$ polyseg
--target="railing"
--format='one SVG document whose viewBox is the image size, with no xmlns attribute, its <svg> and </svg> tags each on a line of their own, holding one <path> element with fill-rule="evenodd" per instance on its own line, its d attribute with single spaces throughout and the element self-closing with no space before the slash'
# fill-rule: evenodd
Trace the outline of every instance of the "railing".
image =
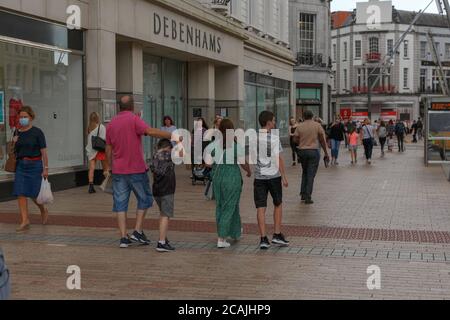
<svg viewBox="0 0 450 320">
<path fill-rule="evenodd" d="M 396 87 L 391 85 L 389 86 L 378 86 L 374 88 L 373 88 L 372 92 L 375 93 L 385 94 L 396 93 Z M 361 87 L 355 86 L 354 88 L 353 86 L 352 92 L 355 94 L 367 94 L 369 90 L 370 89 L 366 86 Z"/>
<path fill-rule="evenodd" d="M 442 89 L 440 87 L 434 88 L 430 87 L 426 88 L 420 87 L 418 91 L 419 93 L 428 94 L 443 94 Z"/>
<path fill-rule="evenodd" d="M 373 52 L 371 53 L 367 53 L 366 56 L 366 61 L 371 62 L 379 62 L 381 59 L 381 54 L 377 52 Z"/>
<path fill-rule="evenodd" d="M 223 12 L 224 11 L 228 11 L 229 7 L 230 6 L 228 6 L 231 0 L 211 0 L 211 8 L 214 10 Z"/>
<path fill-rule="evenodd" d="M 318 66 L 323 68 L 327 68 L 328 66 L 322 54 L 315 54 L 301 53 L 297 53 L 297 66 L 301 65 L 314 66 Z"/>
</svg>

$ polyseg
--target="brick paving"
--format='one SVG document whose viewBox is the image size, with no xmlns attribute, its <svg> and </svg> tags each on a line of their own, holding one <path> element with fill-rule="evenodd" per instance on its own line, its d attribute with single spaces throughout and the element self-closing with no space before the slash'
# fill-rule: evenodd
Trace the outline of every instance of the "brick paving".
<svg viewBox="0 0 450 320">
<path fill-rule="evenodd" d="M 388 154 L 385 159 L 378 159 L 380 151 L 376 151 L 374 165 L 370 167 L 362 164 L 352 168 L 349 164 L 348 153 L 342 149 L 341 166 L 328 169 L 321 168 L 317 180 L 313 206 L 308 207 L 300 203 L 298 196 L 299 168 L 288 167 L 291 186 L 285 192 L 284 221 L 292 245 L 287 248 L 272 248 L 265 253 L 257 249 L 258 239 L 252 197 L 252 180 L 245 179 L 241 208 L 244 231 L 243 239 L 226 250 L 216 250 L 214 202 L 205 201 L 202 195 L 203 186 L 191 186 L 188 171 L 178 167 L 178 192 L 176 196 L 176 220 L 172 222 L 170 237 L 177 249 L 174 254 L 157 254 L 153 247 L 133 247 L 128 250 L 118 250 L 116 223 L 111 211 L 111 197 L 105 194 L 87 195 L 84 187 L 54 194 L 57 202 L 51 207 L 51 225 L 43 227 L 38 225 L 39 216 L 32 216 L 36 225 L 27 233 L 17 234 L 13 231 L 18 218 L 16 202 L 0 203 L 0 241 L 12 273 L 14 299 L 286 299 L 450 299 L 450 219 L 448 215 L 450 187 L 440 167 L 424 168 L 420 146 L 407 145 L 407 154 Z M 80 265 L 82 272 L 82 291 L 72 292 L 65 287 L 67 277 L 66 270 L 68 265 Z M 379 266 L 382 273 L 382 290 L 367 290 L 367 268 L 371 265 Z M 153 241 L 156 237 L 157 211 L 152 209 L 145 227 Z"/>
</svg>

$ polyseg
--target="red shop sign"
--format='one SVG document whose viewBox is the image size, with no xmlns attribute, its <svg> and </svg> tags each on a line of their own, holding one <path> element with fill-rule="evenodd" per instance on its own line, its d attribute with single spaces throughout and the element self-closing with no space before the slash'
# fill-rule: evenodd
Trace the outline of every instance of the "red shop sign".
<svg viewBox="0 0 450 320">
<path fill-rule="evenodd" d="M 346 120 L 350 119 L 350 118 L 352 115 L 352 109 L 348 108 L 344 109 L 342 109 L 340 110 L 340 114 L 342 119 Z"/>
</svg>

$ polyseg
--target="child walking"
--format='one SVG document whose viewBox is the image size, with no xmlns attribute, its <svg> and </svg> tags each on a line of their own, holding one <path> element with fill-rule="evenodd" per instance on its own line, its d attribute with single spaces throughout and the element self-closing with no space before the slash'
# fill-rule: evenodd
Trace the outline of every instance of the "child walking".
<svg viewBox="0 0 450 320">
<path fill-rule="evenodd" d="M 354 127 L 350 128 L 348 135 L 349 144 L 349 148 L 351 153 L 351 160 L 352 158 L 351 164 L 357 164 L 357 153 L 359 141 L 359 135 Z"/>
<path fill-rule="evenodd" d="M 169 227 L 169 220 L 174 217 L 174 197 L 176 186 L 175 165 L 172 160 L 172 149 L 173 147 L 172 142 L 166 139 L 159 140 L 157 147 L 158 151 L 154 156 L 151 163 L 150 168 L 153 174 L 154 179 L 153 188 L 154 197 L 160 210 L 160 223 L 159 227 L 160 235 L 156 250 L 159 252 L 170 252 L 176 250 L 170 244 L 167 238 L 167 235 Z"/>
<path fill-rule="evenodd" d="M 254 199 L 257 211 L 258 224 L 261 238 L 260 245 L 260 249 L 267 250 L 271 245 L 267 236 L 266 231 L 265 217 L 269 193 L 271 194 L 274 206 L 274 231 L 272 243 L 279 246 L 288 246 L 289 242 L 281 232 L 282 218 L 283 186 L 287 188 L 288 184 L 286 176 L 281 144 L 279 137 L 272 133 L 271 131 L 276 128 L 276 124 L 275 115 L 269 111 L 263 111 L 259 117 L 259 121 L 261 128 L 259 134 L 258 145 L 260 148 L 265 145 L 269 154 L 259 154 L 257 163 L 255 166 Z"/>
</svg>

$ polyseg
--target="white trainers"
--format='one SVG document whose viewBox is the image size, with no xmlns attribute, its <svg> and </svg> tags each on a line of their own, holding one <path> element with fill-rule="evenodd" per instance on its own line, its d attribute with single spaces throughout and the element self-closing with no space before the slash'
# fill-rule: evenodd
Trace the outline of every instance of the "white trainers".
<svg viewBox="0 0 450 320">
<path fill-rule="evenodd" d="M 226 241 L 218 241 L 217 247 L 220 249 L 228 248 L 232 245 Z"/>
</svg>

